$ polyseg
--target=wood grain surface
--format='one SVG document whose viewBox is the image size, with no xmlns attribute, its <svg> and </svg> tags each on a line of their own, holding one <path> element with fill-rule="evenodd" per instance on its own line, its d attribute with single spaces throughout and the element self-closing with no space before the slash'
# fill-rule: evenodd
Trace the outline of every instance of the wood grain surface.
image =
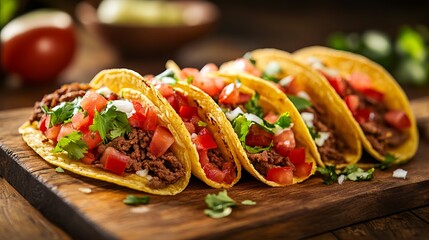
<svg viewBox="0 0 429 240">
<path fill-rule="evenodd" d="M 57 173 L 54 166 L 48 164 L 31 150 L 21 139 L 17 129 L 29 116 L 31 108 L 0 112 L 0 174 L 34 206 L 51 221 L 66 231 L 74 238 L 95 238 L 114 239 L 118 238 L 137 239 L 152 238 L 163 239 L 184 239 L 205 238 L 210 239 L 227 238 L 231 239 L 279 237 L 301 238 L 311 236 L 345 226 L 429 204 L 429 178 L 427 157 L 429 153 L 429 143 L 421 141 L 417 155 L 411 162 L 400 167 L 408 171 L 408 176 L 406 180 L 392 178 L 392 169 L 385 171 L 376 171 L 375 179 L 368 182 L 352 182 L 348 181 L 343 184 L 324 185 L 321 178 L 313 177 L 301 184 L 283 188 L 270 188 L 245 174 L 238 184 L 227 192 L 238 203 L 248 198 L 258 203 L 254 206 L 237 205 L 230 216 L 222 219 L 211 219 L 202 214 L 205 208 L 204 197 L 209 193 L 216 193 L 220 190 L 212 189 L 193 177 L 185 192 L 175 196 L 151 196 L 150 204 L 134 207 L 121 203 L 127 194 L 146 195 L 126 188 L 69 173 Z M 83 193 L 79 188 L 91 188 L 91 193 Z M 365 160 L 370 160 L 368 156 L 364 156 Z M 328 234 L 327 239 L 333 237 Z"/>
</svg>

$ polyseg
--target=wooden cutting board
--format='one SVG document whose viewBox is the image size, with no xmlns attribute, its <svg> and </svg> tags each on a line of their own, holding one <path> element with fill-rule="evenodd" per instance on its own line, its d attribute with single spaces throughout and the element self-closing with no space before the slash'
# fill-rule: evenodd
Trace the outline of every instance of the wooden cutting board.
<svg viewBox="0 0 429 240">
<path fill-rule="evenodd" d="M 228 191 L 229 195 L 239 203 L 228 217 L 220 219 L 212 219 L 202 214 L 205 208 L 204 197 L 210 193 L 216 193 L 221 190 L 210 188 L 194 177 L 185 191 L 175 196 L 151 196 L 149 205 L 131 206 L 125 205 L 122 201 L 128 194 L 143 195 L 147 194 L 70 173 L 57 173 L 54 166 L 47 163 L 37 155 L 25 144 L 17 130 L 30 114 L 31 109 L 26 108 L 0 112 L 0 174 L 34 206 L 38 209 L 50 220 L 70 234 L 73 238 L 86 239 L 102 238 L 107 239 L 193 239 L 198 238 L 217 239 L 226 237 L 231 239 L 256 238 L 299 238 L 306 237 L 351 224 L 397 212 L 429 204 L 429 143 L 421 139 L 417 155 L 411 162 L 400 167 L 408 171 L 407 180 L 392 178 L 393 168 L 386 171 L 376 170 L 375 180 L 365 182 L 354 182 L 348 181 L 343 184 L 324 185 L 322 179 L 314 176 L 301 184 L 280 188 L 270 188 L 245 174 L 238 184 Z M 243 206 L 240 202 L 247 199 L 254 200 L 257 204 L 253 206 Z M 82 193 L 81 188 L 91 189 L 91 193 Z M 364 155 L 362 159 L 371 160 L 369 156 Z"/>
</svg>

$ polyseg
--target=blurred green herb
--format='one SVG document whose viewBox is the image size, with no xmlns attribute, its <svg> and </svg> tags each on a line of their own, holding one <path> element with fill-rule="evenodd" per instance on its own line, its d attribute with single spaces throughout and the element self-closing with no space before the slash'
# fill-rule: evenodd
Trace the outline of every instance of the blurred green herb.
<svg viewBox="0 0 429 240">
<path fill-rule="evenodd" d="M 1 28 L 9 22 L 14 15 L 18 9 L 20 1 L 14 0 L 1 0 L 0 14 L 0 28 Z"/>
</svg>

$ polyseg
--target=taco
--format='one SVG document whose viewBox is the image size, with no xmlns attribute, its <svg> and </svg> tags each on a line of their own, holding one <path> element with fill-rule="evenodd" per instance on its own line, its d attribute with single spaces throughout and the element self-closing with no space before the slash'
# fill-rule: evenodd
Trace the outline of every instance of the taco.
<svg viewBox="0 0 429 240">
<path fill-rule="evenodd" d="M 343 102 L 337 100 L 336 94 L 325 80 L 315 71 L 294 59 L 289 53 L 274 49 L 259 49 L 251 52 L 245 55 L 246 58 L 240 58 L 234 61 L 227 62 L 220 67 L 220 71 L 231 72 L 246 71 L 269 82 L 285 93 L 300 113 L 316 145 L 322 161 L 328 165 L 335 165 L 340 168 L 346 165 L 356 163 L 360 159 L 362 151 L 358 133 L 358 125 L 352 120 L 352 116 Z"/>
<path fill-rule="evenodd" d="M 234 144 L 237 140 L 232 128 L 224 127 L 229 124 L 227 119 L 221 110 L 211 98 L 211 97 L 196 87 L 178 81 L 172 70 L 168 69 L 157 76 L 149 75 L 145 76 L 146 80 L 151 82 L 163 97 L 169 102 L 173 110 L 179 115 L 182 120 L 181 124 L 189 131 L 183 134 L 189 135 L 192 141 L 193 151 L 196 151 L 198 158 L 191 158 L 192 174 L 210 186 L 216 188 L 230 188 L 241 178 L 241 167 L 239 159 L 243 157 L 239 155 L 233 149 Z"/>
<path fill-rule="evenodd" d="M 359 126 L 359 135 L 365 149 L 375 158 L 381 161 L 385 160 L 387 156 L 393 156 L 397 162 L 407 161 L 415 155 L 418 145 L 418 133 L 415 118 L 410 108 L 410 105 L 404 92 L 390 74 L 378 64 L 362 56 L 347 52 L 321 47 L 310 47 L 299 50 L 293 54 L 297 59 L 317 70 L 330 84 L 337 94 L 337 98 L 344 100 L 354 119 Z"/>
<path fill-rule="evenodd" d="M 174 70 L 179 79 L 198 87 L 214 99 L 230 123 L 223 125 L 224 129 L 231 128 L 236 135 L 233 148 L 237 156 L 242 156 L 240 160 L 243 167 L 256 178 L 267 185 L 275 187 L 284 186 L 301 182 L 310 177 L 316 170 L 316 161 L 320 161 L 315 145 L 302 120 L 290 101 L 279 90 L 259 79 L 248 74 L 227 74 L 218 72 L 217 66 L 209 63 L 200 70 L 193 68 L 180 69 L 176 64 L 171 61 L 167 63 L 167 68 Z"/>
<path fill-rule="evenodd" d="M 149 193 L 161 195 L 176 195 L 185 189 L 189 181 L 191 173 L 190 161 L 192 152 L 188 151 L 187 140 L 180 131 L 187 131 L 175 123 L 180 120 L 176 114 L 169 114 L 169 110 L 164 107 L 169 104 L 160 99 L 153 101 L 149 99 L 157 96 L 156 90 L 147 85 L 146 96 L 138 91 L 128 88 L 116 87 L 120 85 L 133 85 L 133 79 L 138 79 L 141 83 L 143 78 L 135 72 L 128 70 L 110 70 L 99 73 L 89 85 L 76 83 L 65 85 L 51 94 L 45 95 L 41 101 L 36 103 L 33 113 L 28 122 L 24 123 L 19 130 L 27 144 L 45 160 L 54 165 L 80 175 L 113 183 Z"/>
</svg>

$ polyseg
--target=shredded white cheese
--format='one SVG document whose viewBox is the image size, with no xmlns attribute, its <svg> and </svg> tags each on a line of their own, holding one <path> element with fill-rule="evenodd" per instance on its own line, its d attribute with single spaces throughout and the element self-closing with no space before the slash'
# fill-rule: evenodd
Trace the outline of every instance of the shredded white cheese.
<svg viewBox="0 0 429 240">
<path fill-rule="evenodd" d="M 80 191 L 80 192 L 88 194 L 92 192 L 92 189 L 91 188 L 81 187 L 77 189 Z"/>
<path fill-rule="evenodd" d="M 307 126 L 308 127 L 312 127 L 314 126 L 313 122 L 314 118 L 314 114 L 309 112 L 303 112 L 300 114 L 302 118 Z"/>
<path fill-rule="evenodd" d="M 279 85 L 283 87 L 289 86 L 290 83 L 294 80 L 294 76 L 290 75 L 288 76 L 283 78 L 279 81 Z"/>
<path fill-rule="evenodd" d="M 392 176 L 395 178 L 407 179 L 406 178 L 408 172 L 405 170 L 401 169 L 397 169 L 394 171 Z"/>
<path fill-rule="evenodd" d="M 343 174 L 339 176 L 338 179 L 338 184 L 343 184 L 345 180 L 345 174 L 344 176 Z"/>
<path fill-rule="evenodd" d="M 322 147 L 327 139 L 329 138 L 330 134 L 329 132 L 319 132 L 319 138 L 318 136 L 315 140 L 316 145 L 320 147 Z"/>
<path fill-rule="evenodd" d="M 299 91 L 297 94 L 297 96 L 305 99 L 310 101 L 311 99 L 309 95 L 305 92 L 303 91 Z"/>
</svg>

